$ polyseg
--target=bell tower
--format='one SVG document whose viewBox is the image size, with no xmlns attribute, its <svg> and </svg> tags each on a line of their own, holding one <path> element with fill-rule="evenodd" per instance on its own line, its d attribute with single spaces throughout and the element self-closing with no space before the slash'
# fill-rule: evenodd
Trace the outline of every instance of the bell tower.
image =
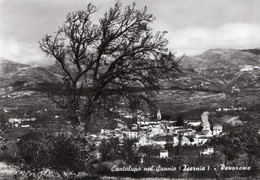
<svg viewBox="0 0 260 180">
<path fill-rule="evenodd" d="M 161 113 L 159 109 L 158 108 L 157 116 L 157 120 L 161 120 Z"/>
</svg>

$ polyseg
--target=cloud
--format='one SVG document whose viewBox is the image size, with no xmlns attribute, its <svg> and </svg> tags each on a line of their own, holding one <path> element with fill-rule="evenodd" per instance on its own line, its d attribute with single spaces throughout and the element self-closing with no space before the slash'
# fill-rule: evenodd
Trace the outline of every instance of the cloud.
<svg viewBox="0 0 260 180">
<path fill-rule="evenodd" d="M 0 42 L 0 56 L 1 58 L 9 60 L 14 61 L 21 63 L 35 65 L 40 65 L 44 66 L 49 65 L 53 62 L 42 53 L 39 47 L 39 46 L 32 44 L 22 42 L 18 42 L 18 41 L 14 39 L 10 39 L 6 40 L 1 39 Z"/>
<path fill-rule="evenodd" d="M 216 48 L 223 48 L 242 49 L 255 48 L 260 47 L 260 25 L 253 24 L 239 23 L 228 23 L 213 29 L 205 28 L 201 27 L 193 28 L 187 28 L 183 30 L 173 31 L 169 31 L 169 32 L 166 38 L 169 39 L 169 49 L 178 54 L 176 55 L 194 55 L 199 54 L 209 49 Z M 0 38 L 0 57 L 11 60 L 23 63 L 35 64 L 42 65 L 51 65 L 54 61 L 49 59 L 40 49 L 38 44 L 23 42 L 13 39 L 8 39 Z"/>
<path fill-rule="evenodd" d="M 183 30 L 175 31 L 170 32 L 168 36 L 167 36 L 170 41 L 169 48 L 174 50 L 179 55 L 184 54 L 188 55 L 192 55 L 199 54 L 206 50 L 213 48 L 231 48 L 235 49 L 254 48 L 260 47 L 260 25 L 255 24 L 239 23 L 228 23 L 213 29 L 205 28 L 201 27 L 193 28 L 187 28 Z"/>
<path fill-rule="evenodd" d="M 191 0 L 180 1 L 176 0 L 170 0 L 158 1 L 151 3 L 151 0 L 123 0 L 123 5 L 132 3 L 132 1 L 136 1 L 137 8 L 142 9 L 146 4 L 148 7 L 148 12 L 154 14 L 157 19 L 152 25 L 155 31 L 168 31 L 167 38 L 169 41 L 169 48 L 178 55 L 184 54 L 189 55 L 199 54 L 208 49 L 213 48 L 232 48 L 239 49 L 260 47 L 260 32 L 259 13 L 260 1 L 254 0 L 249 2 L 242 0 L 222 0 L 218 1 L 208 0 L 200 0 L 199 5 L 197 1 Z M 47 0 L 25 0 L 22 2 L 19 0 L 0 0 L 0 57 L 24 63 L 32 63 L 42 65 L 46 65 L 52 63 L 41 51 L 37 42 L 46 34 L 54 32 L 63 23 L 65 15 L 69 12 L 85 8 L 88 2 L 84 0 L 59 0 L 55 1 Z M 95 1 L 89 1 L 101 8 L 93 17 L 94 21 L 101 17 L 108 8 L 116 2 L 113 0 L 99 0 Z"/>
</svg>

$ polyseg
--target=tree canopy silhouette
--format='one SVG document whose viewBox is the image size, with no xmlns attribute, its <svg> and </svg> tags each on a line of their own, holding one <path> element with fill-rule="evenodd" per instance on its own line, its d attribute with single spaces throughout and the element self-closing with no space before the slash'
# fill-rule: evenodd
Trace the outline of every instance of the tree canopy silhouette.
<svg viewBox="0 0 260 180">
<path fill-rule="evenodd" d="M 40 42 L 40 46 L 43 52 L 50 56 L 55 58 L 57 66 L 62 70 L 64 77 L 64 84 L 55 90 L 60 93 L 52 94 L 52 99 L 68 112 L 70 119 L 77 124 L 82 122 L 87 126 L 93 114 L 102 114 L 110 112 L 119 102 L 124 101 L 127 107 L 136 108 L 143 103 L 150 104 L 150 96 L 148 89 L 159 86 L 159 79 L 174 76 L 179 69 L 178 61 L 175 58 L 173 53 L 169 52 L 167 48 L 168 40 L 164 37 L 166 32 L 158 32 L 154 33 L 152 29 L 149 25 L 155 20 L 154 16 L 148 13 L 146 7 L 142 10 L 138 10 L 134 3 L 123 8 L 120 2 L 118 2 L 102 16 L 96 24 L 91 21 L 91 16 L 97 12 L 98 8 L 92 4 L 88 4 L 86 10 L 82 11 L 76 11 L 68 14 L 64 23 L 53 35 L 47 34 Z M 142 92 L 136 93 L 136 89 L 142 89 Z"/>
<path fill-rule="evenodd" d="M 184 120 L 181 114 L 178 116 L 178 118 L 176 124 L 178 126 L 183 126 L 184 124 Z"/>
</svg>

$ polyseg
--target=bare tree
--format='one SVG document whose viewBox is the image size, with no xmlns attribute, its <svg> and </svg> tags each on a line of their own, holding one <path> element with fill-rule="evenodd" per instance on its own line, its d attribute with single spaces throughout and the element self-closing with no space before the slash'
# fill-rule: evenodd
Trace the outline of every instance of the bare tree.
<svg viewBox="0 0 260 180">
<path fill-rule="evenodd" d="M 124 100 L 128 107 L 137 108 L 138 104 L 151 102 L 149 94 L 147 90 L 159 86 L 159 79 L 175 75 L 179 68 L 178 63 L 175 59 L 174 54 L 168 51 L 167 47 L 168 41 L 164 38 L 165 32 L 156 32 L 155 34 L 149 25 L 156 19 L 152 15 L 147 13 L 146 7 L 142 10 L 137 10 L 135 4 L 124 7 L 118 2 L 108 10 L 97 24 L 93 24 L 90 18 L 99 9 L 90 3 L 85 11 L 78 11 L 68 14 L 64 23 L 53 36 L 48 34 L 40 41 L 40 46 L 43 52 L 56 59 L 56 64 L 62 71 L 64 75 L 64 85 L 57 89 L 58 93 L 51 98 L 68 112 L 75 123 L 84 123 L 87 125 L 93 114 L 109 112 L 111 108 L 117 105 L 120 100 Z M 142 93 L 135 93 L 138 88 L 143 89 Z"/>
</svg>

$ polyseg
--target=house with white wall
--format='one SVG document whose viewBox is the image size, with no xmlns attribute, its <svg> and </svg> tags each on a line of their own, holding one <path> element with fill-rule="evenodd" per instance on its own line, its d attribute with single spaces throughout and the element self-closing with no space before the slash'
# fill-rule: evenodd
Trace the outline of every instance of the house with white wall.
<svg viewBox="0 0 260 180">
<path fill-rule="evenodd" d="M 211 146 L 207 148 L 200 152 L 200 155 L 212 155 L 214 152 L 214 147 Z"/>
<path fill-rule="evenodd" d="M 160 150 L 160 157 L 161 159 L 166 158 L 170 157 L 169 156 L 168 150 Z"/>
<path fill-rule="evenodd" d="M 212 130 L 213 136 L 217 136 L 221 135 L 223 131 L 223 127 L 220 125 L 214 125 L 213 128 L 213 132 Z"/>
</svg>

